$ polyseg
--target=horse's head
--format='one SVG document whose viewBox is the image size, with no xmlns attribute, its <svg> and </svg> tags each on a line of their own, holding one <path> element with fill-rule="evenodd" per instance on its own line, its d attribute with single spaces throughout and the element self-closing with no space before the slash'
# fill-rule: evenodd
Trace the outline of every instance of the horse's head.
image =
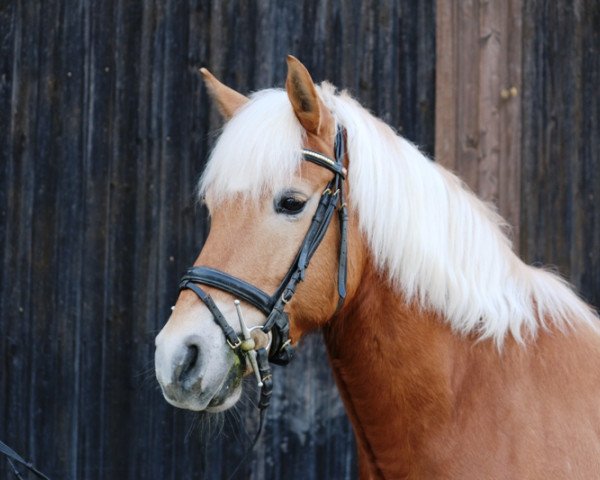
<svg viewBox="0 0 600 480">
<path fill-rule="evenodd" d="M 338 285 L 341 217 L 333 214 L 302 281 L 298 285 L 293 301 L 287 302 L 286 293 L 278 290 L 290 277 L 301 247 L 314 222 L 315 213 L 323 202 L 323 192 L 335 182 L 343 182 L 340 172 L 343 155 L 338 152 L 339 166 L 322 163 L 335 157 L 336 123 L 330 111 L 322 101 L 308 72 L 298 60 L 289 56 L 286 92 L 273 90 L 257 94 L 250 99 L 221 84 L 207 70 L 203 72 L 208 89 L 228 123 L 216 145 L 202 180 L 201 190 L 211 218 L 210 234 L 195 264 L 233 276 L 267 293 L 289 315 L 290 339 L 295 342 L 306 332 L 320 326 L 334 315 L 339 301 Z M 208 281 L 200 286 L 214 301 L 217 314 L 192 286 L 182 290 L 169 321 L 156 338 L 156 373 L 166 399 L 176 406 L 193 410 L 223 411 L 236 403 L 241 393 L 241 378 L 250 371 L 250 364 L 238 348 L 233 349 L 225 331 L 230 327 L 241 337 L 242 333 L 234 302 L 239 297 L 244 319 L 256 346 L 272 350 L 276 341 L 271 333 L 257 333 L 267 320 L 271 306 L 263 309 L 226 289 L 217 288 Z M 333 212 L 342 207 L 342 200 L 335 197 Z M 220 311 L 226 325 L 219 325 L 216 319 Z M 311 161 L 301 161 L 311 152 L 316 152 Z"/>
</svg>

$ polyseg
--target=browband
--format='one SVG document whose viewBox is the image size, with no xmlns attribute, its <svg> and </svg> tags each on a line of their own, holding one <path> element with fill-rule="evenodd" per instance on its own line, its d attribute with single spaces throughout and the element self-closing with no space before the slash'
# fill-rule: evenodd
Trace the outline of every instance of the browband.
<svg viewBox="0 0 600 480">
<path fill-rule="evenodd" d="M 307 149 L 303 149 L 302 152 L 304 159 L 311 162 L 328 169 L 335 173 L 339 175 L 345 180 L 347 172 L 342 163 L 338 163 L 332 159 L 320 153 Z"/>
</svg>

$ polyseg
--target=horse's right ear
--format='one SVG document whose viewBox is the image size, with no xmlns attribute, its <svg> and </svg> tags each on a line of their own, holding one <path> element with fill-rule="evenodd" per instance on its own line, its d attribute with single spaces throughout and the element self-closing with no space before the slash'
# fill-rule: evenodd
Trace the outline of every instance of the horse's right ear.
<svg viewBox="0 0 600 480">
<path fill-rule="evenodd" d="M 238 110 L 250 100 L 245 96 L 227 86 L 222 83 L 205 68 L 201 68 L 200 71 L 210 95 L 216 102 L 220 112 L 226 120 L 229 120 L 235 113 Z"/>
</svg>

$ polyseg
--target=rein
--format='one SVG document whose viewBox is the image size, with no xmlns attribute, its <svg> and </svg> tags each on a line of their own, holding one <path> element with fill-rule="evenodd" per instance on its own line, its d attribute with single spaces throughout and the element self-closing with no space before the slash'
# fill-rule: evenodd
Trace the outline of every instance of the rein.
<svg viewBox="0 0 600 480">
<path fill-rule="evenodd" d="M 38 470 L 36 468 L 31 462 L 28 462 L 11 448 L 7 445 L 4 442 L 0 441 L 0 453 L 6 456 L 14 474 L 18 479 L 23 480 L 23 477 L 21 473 L 17 468 L 14 462 L 21 464 L 25 467 L 36 476 L 44 480 L 50 480 L 48 477 Z"/>
<path fill-rule="evenodd" d="M 279 365 L 288 365 L 294 354 L 289 335 L 290 329 L 289 319 L 284 307 L 290 302 L 296 291 L 298 284 L 304 280 L 306 270 L 312 257 L 322 240 L 337 208 L 340 227 L 340 240 L 338 270 L 338 293 L 339 297 L 337 311 L 343 306 L 346 295 L 347 259 L 347 227 L 348 217 L 343 184 L 347 172 L 343 165 L 343 159 L 345 152 L 345 131 L 338 126 L 334 148 L 335 158 L 331 159 L 323 154 L 306 149 L 302 150 L 303 159 L 334 172 L 334 176 L 323 192 L 309 228 L 296 256 L 282 282 L 274 294 L 270 295 L 252 284 L 219 270 L 203 266 L 188 268 L 179 285 L 179 291 L 188 289 L 195 293 L 210 311 L 216 324 L 221 328 L 230 347 L 250 363 L 256 375 L 261 392 L 258 407 L 261 411 L 261 416 L 269 405 L 273 387 L 272 376 L 269 361 Z M 271 346 L 258 348 L 243 320 L 237 298 L 246 301 L 266 315 L 267 319 L 263 326 L 257 327 L 265 334 L 272 334 Z M 202 289 L 198 284 L 211 286 L 236 296 L 236 307 L 243 338 L 241 339 L 225 318 L 209 294 Z"/>
</svg>

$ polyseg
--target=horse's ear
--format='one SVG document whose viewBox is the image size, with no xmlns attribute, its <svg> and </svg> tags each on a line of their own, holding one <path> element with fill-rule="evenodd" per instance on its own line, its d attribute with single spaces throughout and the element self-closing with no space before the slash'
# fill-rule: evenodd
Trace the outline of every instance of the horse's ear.
<svg viewBox="0 0 600 480">
<path fill-rule="evenodd" d="M 298 59 L 291 55 L 287 55 L 288 72 L 286 82 L 286 87 L 287 93 L 296 115 L 303 126 L 307 131 L 316 134 L 322 134 L 331 116 L 327 109 L 319 98 L 313 81 L 307 69 Z"/>
<path fill-rule="evenodd" d="M 227 86 L 222 83 L 205 68 L 201 68 L 200 71 L 210 95 L 216 102 L 220 112 L 227 121 L 234 115 L 236 111 L 250 100 L 245 96 Z"/>
</svg>

